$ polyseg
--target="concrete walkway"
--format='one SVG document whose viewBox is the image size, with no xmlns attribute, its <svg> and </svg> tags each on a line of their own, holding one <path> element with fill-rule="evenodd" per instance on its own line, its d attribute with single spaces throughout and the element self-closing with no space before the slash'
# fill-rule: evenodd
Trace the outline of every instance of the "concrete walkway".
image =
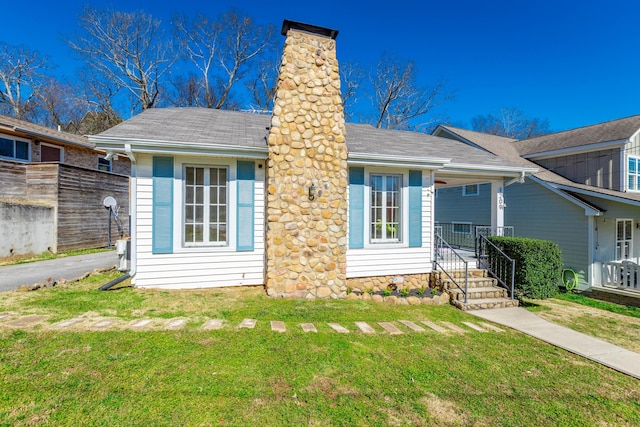
<svg viewBox="0 0 640 427">
<path fill-rule="evenodd" d="M 51 277 L 55 280 L 62 278 L 69 280 L 79 277 L 98 268 L 105 268 L 117 265 L 118 261 L 118 257 L 115 251 L 107 251 L 90 254 L 65 257 L 54 259 L 7 266 L 0 266 L 0 291 L 7 291 L 17 289 L 20 285 L 25 285 L 29 286 L 47 279 Z"/>
<path fill-rule="evenodd" d="M 631 351 L 590 336 L 553 323 L 543 319 L 523 308 L 518 307 L 514 308 L 505 308 L 468 311 L 468 313 L 501 325 L 506 326 L 586 358 L 618 371 L 634 377 L 640 379 L 640 354 Z"/>
</svg>

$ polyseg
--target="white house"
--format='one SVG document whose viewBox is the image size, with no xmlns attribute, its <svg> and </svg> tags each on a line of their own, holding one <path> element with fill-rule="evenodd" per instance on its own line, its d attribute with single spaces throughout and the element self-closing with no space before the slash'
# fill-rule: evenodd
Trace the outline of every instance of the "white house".
<svg viewBox="0 0 640 427">
<path fill-rule="evenodd" d="M 151 109 L 90 139 L 109 153 L 126 153 L 132 161 L 131 227 L 132 231 L 132 275 L 135 286 L 177 288 L 265 285 L 268 295 L 305 298 L 343 298 L 354 283 L 387 283 L 394 278 L 415 286 L 427 279 L 433 268 L 434 196 L 436 185 L 490 182 L 495 201 L 490 216 L 497 225 L 504 221 L 499 200 L 506 180 L 519 180 L 536 169 L 524 167 L 458 141 L 412 132 L 378 129 L 368 125 L 345 123 L 335 49 L 337 31 L 285 20 L 282 32 L 286 37 L 273 115 L 194 108 Z"/>
</svg>

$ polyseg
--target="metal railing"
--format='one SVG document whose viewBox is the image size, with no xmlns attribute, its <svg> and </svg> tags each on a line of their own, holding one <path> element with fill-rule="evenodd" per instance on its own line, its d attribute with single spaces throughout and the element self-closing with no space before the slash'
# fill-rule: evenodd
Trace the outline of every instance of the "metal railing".
<svg viewBox="0 0 640 427">
<path fill-rule="evenodd" d="M 434 250 L 435 248 L 434 265 L 434 270 L 439 268 L 464 294 L 464 303 L 468 303 L 468 262 L 447 243 L 438 232 L 436 227 Z M 457 272 L 459 277 L 455 277 Z M 464 276 L 462 276 L 461 272 L 464 272 Z"/>
<path fill-rule="evenodd" d="M 515 260 L 511 258 L 491 242 L 483 235 L 479 235 L 477 242 L 476 249 L 478 268 L 485 269 L 496 279 L 500 285 L 508 291 L 511 299 L 514 299 Z"/>
<path fill-rule="evenodd" d="M 514 230 L 513 226 L 493 227 L 486 225 L 478 225 L 471 223 L 462 222 L 444 223 L 439 223 L 435 224 L 435 229 L 446 242 L 453 247 L 474 250 L 477 238 L 481 235 L 487 236 L 496 235 L 514 237 Z"/>
</svg>

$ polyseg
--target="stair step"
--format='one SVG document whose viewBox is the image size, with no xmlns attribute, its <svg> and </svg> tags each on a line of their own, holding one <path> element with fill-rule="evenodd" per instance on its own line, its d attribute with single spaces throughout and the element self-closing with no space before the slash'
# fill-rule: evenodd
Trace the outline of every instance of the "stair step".
<svg viewBox="0 0 640 427">
<path fill-rule="evenodd" d="M 487 277 L 469 277 L 467 284 L 467 288 L 477 288 L 492 287 L 497 284 L 497 280 L 493 278 Z M 457 287 L 451 279 L 447 278 L 443 278 L 442 282 L 445 288 L 453 289 L 457 289 Z M 464 279 L 462 279 L 461 283 L 464 283 Z"/>
<path fill-rule="evenodd" d="M 487 298 L 485 299 L 477 299 L 473 300 L 466 304 L 465 305 L 463 301 L 451 300 L 451 304 L 464 311 L 472 310 L 487 309 L 499 308 L 516 307 L 519 305 L 517 300 L 513 300 L 506 298 Z"/>
<path fill-rule="evenodd" d="M 475 299 L 498 298 L 507 298 L 508 296 L 506 289 L 498 287 L 492 286 L 490 287 L 468 288 L 468 299 Z M 464 295 L 463 291 L 457 288 L 447 290 L 451 295 L 452 299 L 456 299 L 462 301 L 464 300 Z"/>
</svg>

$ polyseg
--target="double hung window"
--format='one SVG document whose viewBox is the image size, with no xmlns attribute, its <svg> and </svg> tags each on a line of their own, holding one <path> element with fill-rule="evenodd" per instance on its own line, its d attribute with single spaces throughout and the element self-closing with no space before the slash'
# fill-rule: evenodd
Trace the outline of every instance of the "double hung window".
<svg viewBox="0 0 640 427">
<path fill-rule="evenodd" d="M 226 167 L 206 167 L 186 166 L 184 172 L 184 246 L 223 246 L 228 244 L 228 182 L 227 178 L 228 172 Z"/>
<path fill-rule="evenodd" d="M 631 256 L 632 246 L 632 220 L 628 219 L 621 220 L 616 220 L 616 260 L 622 260 L 627 259 Z"/>
<path fill-rule="evenodd" d="M 393 175 L 371 174 L 370 179 L 370 239 L 372 243 L 401 242 L 401 219 L 402 215 L 401 204 L 402 175 Z"/>
<path fill-rule="evenodd" d="M 627 189 L 630 191 L 640 191 L 640 158 L 636 157 L 628 157 L 627 184 Z"/>
</svg>

